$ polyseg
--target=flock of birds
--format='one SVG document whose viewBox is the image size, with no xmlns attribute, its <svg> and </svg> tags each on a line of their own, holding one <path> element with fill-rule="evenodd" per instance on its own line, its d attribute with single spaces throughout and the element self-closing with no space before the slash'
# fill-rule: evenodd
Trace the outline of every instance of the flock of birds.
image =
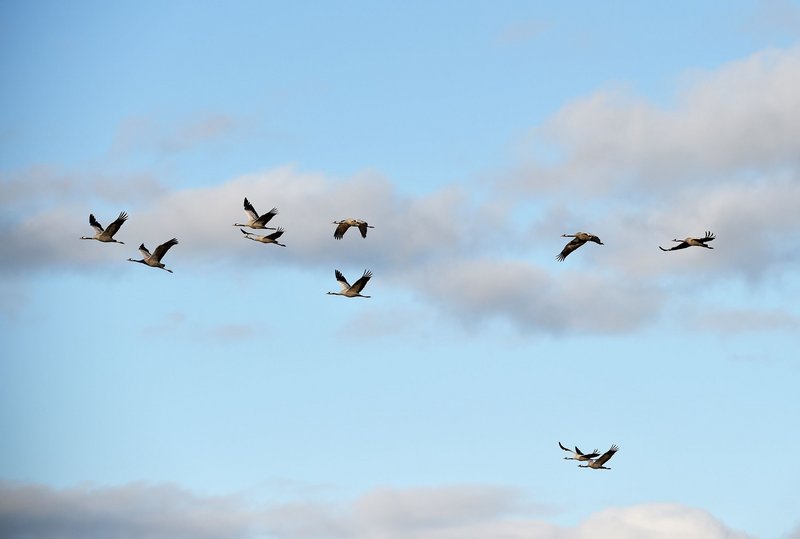
<svg viewBox="0 0 800 539">
<path fill-rule="evenodd" d="M 245 196 L 243 207 L 249 218 L 246 223 L 234 223 L 234 226 L 239 227 L 245 238 L 262 243 L 287 247 L 278 241 L 284 233 L 284 228 L 266 226 L 278 213 L 278 209 L 274 207 L 264 214 L 259 214 Z M 86 236 L 79 238 L 85 240 L 95 240 L 107 243 L 124 243 L 113 238 L 128 218 L 127 212 L 121 212 L 115 221 L 104 228 L 96 219 L 93 214 L 89 214 L 89 224 L 95 231 L 95 235 L 90 237 Z M 140 263 L 172 273 L 161 260 L 171 248 L 179 243 L 175 237 L 161 244 L 151 253 L 143 243 L 138 247 L 143 259 L 127 258 L 128 261 Z M 326 292 L 330 295 L 370 298 L 360 293 L 373 275 L 368 269 L 351 285 L 340 271 L 336 269 L 334 275 L 341 288 L 340 292 Z M 562 237 L 573 237 L 557 256 L 557 260 L 564 261 L 568 255 L 589 241 L 604 245 L 598 236 L 584 232 L 578 232 L 574 234 L 563 234 Z M 337 225 L 333 235 L 339 241 L 352 226 L 360 231 L 362 238 L 366 238 L 368 229 L 374 227 L 359 219 L 351 218 L 332 222 Z M 679 244 L 668 249 L 658 246 L 663 251 L 672 251 L 694 246 L 714 249 L 706 244 L 715 238 L 714 234 L 708 231 L 700 238 L 688 237 L 682 240 L 672 239 Z M 244 230 L 245 227 L 253 229 L 274 230 L 271 234 L 259 235 Z"/>
<path fill-rule="evenodd" d="M 245 213 L 250 217 L 247 223 L 234 223 L 234 226 L 239 227 L 245 238 L 267 244 L 273 244 L 283 247 L 287 246 L 277 240 L 285 233 L 283 228 L 266 226 L 279 213 L 276 207 L 265 213 L 260 215 L 245 196 L 243 205 Z M 95 240 L 106 243 L 124 243 L 113 238 L 128 218 L 127 212 L 121 212 L 117 219 L 104 228 L 97 220 L 93 214 L 89 214 L 89 224 L 95 231 L 94 236 L 82 236 L 81 240 Z M 143 258 L 138 260 L 129 257 L 128 261 L 140 263 L 172 273 L 161 260 L 171 248 L 179 243 L 175 237 L 158 246 L 152 254 L 143 243 L 138 247 Z M 362 276 L 351 285 L 338 269 L 335 272 L 335 277 L 341 288 L 340 292 L 326 292 L 330 295 L 338 295 L 348 297 L 360 297 L 367 298 L 372 297 L 360 294 L 372 276 L 371 271 L 365 270 Z M 333 237 L 338 240 L 342 239 L 349 228 L 354 227 L 358 228 L 362 237 L 366 238 L 368 229 L 375 227 L 362 220 L 351 218 L 332 222 L 337 225 Z M 260 235 L 243 230 L 244 226 L 252 229 L 275 230 L 272 234 Z"/>
<path fill-rule="evenodd" d="M 578 232 L 574 234 L 563 234 L 562 237 L 573 237 L 574 239 L 567 243 L 561 252 L 555 259 L 562 261 L 571 253 L 589 241 L 596 243 L 600 245 L 604 245 L 600 238 L 592 234 L 583 232 Z M 716 238 L 712 232 L 706 231 L 704 236 L 700 238 L 688 237 L 682 240 L 678 239 L 671 240 L 680 244 L 668 249 L 658 246 L 663 251 L 673 251 L 683 249 L 692 246 L 704 247 L 710 249 L 714 248 L 706 244 Z"/>
<path fill-rule="evenodd" d="M 560 448 L 565 451 L 572 454 L 572 457 L 564 457 L 565 460 L 574 460 L 586 463 L 577 465 L 582 468 L 601 469 L 609 470 L 609 468 L 603 465 L 610 460 L 619 449 L 617 445 L 612 445 L 609 450 L 601 455 L 596 448 L 592 453 L 584 454 L 576 445 L 574 451 L 564 446 L 559 441 L 558 443 Z"/>
<path fill-rule="evenodd" d="M 250 219 L 245 223 L 236 223 L 232 226 L 239 227 L 245 238 L 267 244 L 273 244 L 283 247 L 287 246 L 277 240 L 285 233 L 283 228 L 266 226 L 279 212 L 274 206 L 270 211 L 260 215 L 245 196 L 244 201 L 244 210 Z M 617 445 L 612 445 L 610 449 L 601 455 L 596 449 L 592 453 L 584 454 L 577 446 L 572 450 L 559 443 L 559 447 L 573 455 L 563 459 L 584 462 L 578 467 L 596 469 L 610 469 L 605 465 L 619 449 Z M 161 261 L 168 251 L 179 242 L 175 237 L 161 244 L 151 253 L 143 243 L 138 247 L 143 258 L 139 260 L 128 257 L 128 261 L 140 263 L 172 273 Z M 127 213 L 121 212 L 115 221 L 104 228 L 91 213 L 89 217 L 89 224 L 96 231 L 93 237 L 83 237 L 79 239 L 125 244 L 113 238 L 128 218 Z M 334 275 L 341 288 L 340 292 L 327 292 L 327 294 L 349 297 L 372 297 L 360 294 L 372 276 L 372 272 L 367 270 L 351 285 L 337 268 Z M 563 234 L 562 237 L 573 237 L 555 258 L 562 262 L 574 251 L 589 241 L 604 246 L 600 238 L 590 233 L 578 232 L 574 234 Z M 360 231 L 362 237 L 366 239 L 368 228 L 375 228 L 362 220 L 352 218 L 333 222 L 337 226 L 332 236 L 339 241 L 352 226 Z M 716 237 L 708 230 L 703 237 L 698 238 L 688 237 L 682 240 L 672 239 L 679 244 L 668 249 L 658 246 L 663 251 L 674 251 L 693 246 L 714 249 L 706 244 Z M 244 230 L 245 226 L 252 229 L 273 230 L 272 234 L 260 235 Z"/>
</svg>

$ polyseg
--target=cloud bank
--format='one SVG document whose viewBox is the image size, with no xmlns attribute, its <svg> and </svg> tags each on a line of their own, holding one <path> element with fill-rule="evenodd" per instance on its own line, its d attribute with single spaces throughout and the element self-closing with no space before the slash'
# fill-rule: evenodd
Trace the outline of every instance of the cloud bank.
<svg viewBox="0 0 800 539">
<path fill-rule="evenodd" d="M 210 266 L 236 271 L 256 263 L 332 273 L 334 266 L 350 274 L 369 267 L 385 285 L 408 291 L 467 325 L 498 318 L 526 333 L 617 333 L 635 330 L 667 313 L 674 290 L 689 290 L 699 282 L 712 290 L 716 283 L 735 281 L 751 287 L 796 272 L 800 265 L 800 93 L 800 48 L 763 51 L 710 72 L 686 74 L 672 106 L 659 105 L 629 93 L 603 90 L 566 105 L 533 131 L 528 153 L 512 174 L 497 173 L 479 192 L 468 183 L 445 186 L 429 193 L 406 193 L 379 171 L 365 171 L 345 179 L 286 166 L 231 179 L 214 186 L 170 191 L 147 174 L 115 182 L 96 177 L 87 182 L 45 166 L 9 175 L 2 184 L 0 272 L 7 276 L 39 271 L 86 271 L 119 266 L 143 241 L 150 249 L 174 236 L 182 242 L 168 255 L 177 272 Z M 285 229 L 285 251 L 244 241 L 232 223 L 242 221 L 245 195 L 262 213 L 274 206 L 281 211 L 272 223 Z M 132 216 L 117 236 L 126 246 L 75 241 L 90 231 L 86 220 L 91 210 L 105 224 L 123 209 Z M 200 137 L 216 137 L 230 127 L 229 122 L 212 118 L 189 129 L 169 132 L 170 147 L 191 147 Z M 603 237 L 605 246 L 585 245 L 560 265 L 552 260 L 567 241 L 559 235 L 582 229 Z M 717 233 L 713 251 L 693 249 L 663 254 L 656 246 L 708 230 Z M 332 240 L 333 219 L 359 217 L 376 226 L 365 241 L 352 231 L 340 242 Z M 792 319 L 791 307 L 769 306 L 765 310 L 785 310 Z M 736 324 L 717 324 L 722 332 Z"/>
<path fill-rule="evenodd" d="M 40 485 L 19 485 L 0 483 L 0 533 L 4 538 L 72 539 L 114 538 L 119 539 L 251 539 L 267 537 L 274 539 L 458 539 L 466 537 L 490 537 L 502 539 L 624 539 L 630 538 L 745 539 L 751 536 L 733 530 L 705 511 L 676 504 L 647 504 L 606 509 L 590 516 L 575 527 L 558 526 L 545 521 L 546 507 L 526 501 L 522 492 L 512 488 L 481 485 L 376 489 L 346 503 L 297 502 L 289 503 L 251 503 L 239 496 L 201 496 L 174 486 L 138 483 L 117 487 L 83 487 L 56 489 Z"/>
</svg>

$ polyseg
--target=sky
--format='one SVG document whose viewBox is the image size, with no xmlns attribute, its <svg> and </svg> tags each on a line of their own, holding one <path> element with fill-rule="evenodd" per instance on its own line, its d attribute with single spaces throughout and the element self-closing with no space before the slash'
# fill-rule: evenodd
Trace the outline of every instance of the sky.
<svg viewBox="0 0 800 539">
<path fill-rule="evenodd" d="M 0 535 L 11 538 L 330 539 L 594 538 L 800 539 L 800 472 L 790 451 L 800 446 L 800 362 L 800 2 L 787 0 L 636 2 L 421 2 L 15 1 L 0 1 L 0 351 Z M 244 196 L 262 213 L 276 206 L 286 248 L 247 241 L 233 224 L 242 222 Z M 579 469 L 557 443 L 588 450 L 620 446 L 606 470 Z M 85 240 L 90 212 L 105 226 L 124 210 L 129 216 L 111 244 Z M 141 242 L 151 249 L 175 236 L 180 241 L 162 260 L 173 274 L 134 263 Z M 336 268 L 352 281 L 369 268 L 368 299 L 333 296 Z M 364 239 L 353 229 L 336 242 L 333 220 L 361 218 L 375 226 Z M 712 249 L 658 250 L 708 230 L 716 234 Z M 577 230 L 600 236 L 558 263 L 556 256 Z"/>
</svg>

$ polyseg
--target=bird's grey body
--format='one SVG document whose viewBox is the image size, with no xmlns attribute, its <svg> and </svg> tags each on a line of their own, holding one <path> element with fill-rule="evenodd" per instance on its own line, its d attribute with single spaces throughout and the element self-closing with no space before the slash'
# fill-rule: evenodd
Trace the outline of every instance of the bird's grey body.
<svg viewBox="0 0 800 539">
<path fill-rule="evenodd" d="M 282 228 L 278 227 L 276 231 L 271 234 L 265 235 L 259 235 L 244 231 L 243 229 L 240 229 L 245 236 L 245 238 L 267 244 L 275 244 L 284 247 L 287 245 L 281 243 L 276 240 L 283 235 L 284 231 Z"/>
<path fill-rule="evenodd" d="M 161 259 L 173 245 L 178 244 L 178 240 L 174 238 L 158 246 L 152 254 L 150 252 L 143 243 L 140 245 L 139 250 L 143 257 L 141 260 L 136 260 L 129 257 L 128 261 L 141 263 L 152 267 L 162 269 L 173 274 L 172 270 L 166 268 Z"/>
<path fill-rule="evenodd" d="M 338 240 L 342 239 L 344 235 L 350 227 L 357 227 L 362 235 L 362 238 L 366 238 L 368 228 L 374 228 L 374 226 L 368 225 L 367 221 L 351 218 L 338 221 L 334 221 L 333 223 L 338 225 L 334 232 L 334 238 Z"/>
<path fill-rule="evenodd" d="M 574 451 L 564 446 L 559 442 L 559 446 L 561 449 L 574 455 L 573 457 L 564 457 L 565 460 L 569 460 L 586 461 L 593 459 L 601 455 L 596 448 L 592 453 L 586 454 L 582 453 L 580 449 L 576 445 Z"/>
<path fill-rule="evenodd" d="M 244 201 L 244 210 L 247 214 L 249 218 L 248 223 L 243 224 L 241 223 L 236 223 L 232 226 L 247 227 L 257 229 L 264 229 L 275 230 L 275 227 L 267 227 L 266 225 L 278 212 L 277 208 L 273 207 L 270 211 L 262 215 L 259 215 L 253 206 L 245 196 Z"/>
<path fill-rule="evenodd" d="M 609 470 L 610 468 L 604 466 L 605 463 L 608 462 L 619 449 L 617 445 L 612 445 L 611 448 L 598 458 L 588 460 L 586 465 L 577 465 L 582 468 L 602 469 Z"/>
<path fill-rule="evenodd" d="M 116 220 L 110 224 L 104 229 L 96 219 L 94 215 L 90 213 L 89 220 L 89 224 L 96 231 L 94 237 L 81 237 L 82 240 L 95 240 L 108 243 L 114 243 L 125 244 L 123 242 L 116 240 L 113 237 L 118 231 L 122 225 L 128 218 L 127 212 L 120 212 L 120 213 Z"/>
<path fill-rule="evenodd" d="M 602 245 L 604 244 L 598 237 L 592 234 L 583 232 L 578 232 L 574 234 L 562 234 L 562 237 L 573 237 L 574 239 L 567 244 L 556 258 L 556 259 L 563 262 L 569 254 L 589 241 Z"/>
<path fill-rule="evenodd" d="M 363 295 L 360 293 L 366 285 L 372 275 L 371 271 L 365 270 L 361 277 L 351 285 L 348 282 L 341 272 L 339 270 L 335 270 L 335 276 L 341 287 L 341 292 L 326 292 L 330 295 L 339 295 L 347 297 L 360 297 L 369 298 L 370 296 Z"/>
<path fill-rule="evenodd" d="M 705 243 L 715 240 L 715 236 L 712 232 L 706 231 L 704 237 L 698 238 L 688 237 L 682 240 L 676 239 L 671 240 L 680 244 L 668 249 L 658 246 L 663 251 L 672 251 L 687 248 L 691 246 L 696 246 L 711 249 L 714 248 Z"/>
</svg>

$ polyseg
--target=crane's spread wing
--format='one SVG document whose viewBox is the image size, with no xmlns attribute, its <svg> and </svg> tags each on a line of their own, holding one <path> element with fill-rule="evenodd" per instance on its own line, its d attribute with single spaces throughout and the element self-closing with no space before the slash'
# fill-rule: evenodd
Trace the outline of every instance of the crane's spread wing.
<svg viewBox="0 0 800 539">
<path fill-rule="evenodd" d="M 364 222 L 360 222 L 358 226 L 361 234 L 364 239 L 367 235 L 368 223 Z"/>
<path fill-rule="evenodd" d="M 172 246 L 178 244 L 178 239 L 174 238 L 162 244 L 157 247 L 154 253 L 154 258 L 160 262 L 161 259 Z"/>
<path fill-rule="evenodd" d="M 715 240 L 715 235 L 711 232 L 710 231 L 706 231 L 705 233 L 705 237 L 697 240 L 701 242 L 702 243 L 704 243 Z"/>
<path fill-rule="evenodd" d="M 350 285 L 346 279 L 343 275 L 339 270 L 335 270 L 335 275 L 336 279 L 340 284 L 342 291 L 346 291 L 350 289 Z"/>
<path fill-rule="evenodd" d="M 143 243 L 139 246 L 139 250 L 142 255 L 144 259 L 151 257 L 151 254 L 144 244 Z"/>
<path fill-rule="evenodd" d="M 342 239 L 345 233 L 348 229 L 350 225 L 346 223 L 342 223 L 337 226 L 337 227 L 334 232 L 334 238 L 338 240 Z"/>
<path fill-rule="evenodd" d="M 244 211 L 247 213 L 251 220 L 255 221 L 260 217 L 252 205 L 245 196 L 244 201 Z"/>
<path fill-rule="evenodd" d="M 589 240 L 601 245 L 603 245 L 603 243 L 598 236 L 591 234 Z"/>
<path fill-rule="evenodd" d="M 90 214 L 89 219 L 89 223 L 91 227 L 95 229 L 97 233 L 101 233 L 105 230 L 104 229 L 98 222 L 93 214 Z"/>
<path fill-rule="evenodd" d="M 273 240 L 276 240 L 282 236 L 284 232 L 284 229 L 279 227 L 276 231 L 266 236 L 267 237 Z"/>
<path fill-rule="evenodd" d="M 595 461 L 596 464 L 601 466 L 607 462 L 619 449 L 617 445 L 612 445 L 610 449 L 601 456 Z"/>
<path fill-rule="evenodd" d="M 679 244 L 671 248 L 667 249 L 664 248 L 660 246 L 658 247 L 663 251 L 672 251 L 682 249 L 689 247 L 689 244 L 684 241 Z"/>
<path fill-rule="evenodd" d="M 581 456 L 585 455 L 581 452 L 577 446 L 575 446 L 575 453 L 580 456 Z"/>
<path fill-rule="evenodd" d="M 106 232 L 109 236 L 113 236 L 119 230 L 122 225 L 128 218 L 127 212 L 121 212 L 116 220 L 107 227 Z"/>
<path fill-rule="evenodd" d="M 356 293 L 360 293 L 370 279 L 372 275 L 371 271 L 365 270 L 363 275 L 352 285 L 351 290 Z"/>
<path fill-rule="evenodd" d="M 557 257 L 556 256 L 557 260 L 562 261 L 572 252 L 585 243 L 585 241 L 578 238 L 574 238 L 573 240 L 568 243 Z"/>
<path fill-rule="evenodd" d="M 562 450 L 572 453 L 574 452 L 570 449 L 562 445 L 559 440 L 559 446 Z"/>
<path fill-rule="evenodd" d="M 257 224 L 266 225 L 278 212 L 277 208 L 273 207 L 270 211 L 260 216 L 256 221 Z"/>
</svg>

